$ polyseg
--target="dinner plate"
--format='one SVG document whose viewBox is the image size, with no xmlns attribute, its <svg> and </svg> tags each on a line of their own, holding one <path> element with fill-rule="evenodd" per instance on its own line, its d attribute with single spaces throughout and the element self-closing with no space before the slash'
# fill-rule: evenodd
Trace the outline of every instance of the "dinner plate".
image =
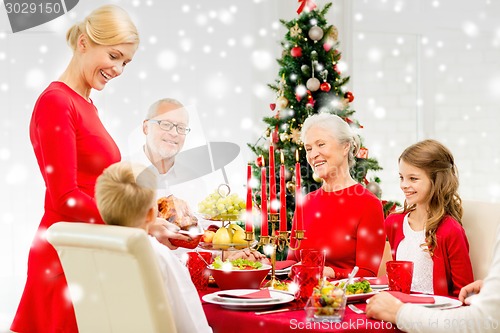
<svg viewBox="0 0 500 333">
<path fill-rule="evenodd" d="M 411 296 L 424 297 L 433 297 L 435 301 L 435 303 L 415 303 L 415 305 L 428 306 L 430 306 L 435 309 L 439 309 L 441 310 L 455 308 L 462 306 L 462 302 L 457 299 L 447 297 L 443 296 L 434 295 L 418 294 L 411 294 Z M 450 305 L 445 305 L 443 304 L 448 304 Z M 445 306 L 439 306 L 441 305 Z"/>
<path fill-rule="evenodd" d="M 380 291 L 381 290 L 388 289 L 388 284 L 370 284 L 372 290 L 376 290 Z M 368 280 L 375 280 L 379 278 L 375 277 L 363 277 L 363 279 Z M 340 279 L 342 280 L 337 280 L 331 282 L 338 283 L 346 281 L 348 280 L 346 279 Z M 358 282 L 359 280 L 359 278 L 355 278 L 354 277 L 353 282 Z"/>
<path fill-rule="evenodd" d="M 275 307 L 276 305 L 288 303 L 294 300 L 294 296 L 270 290 L 271 299 L 239 299 L 218 297 L 218 294 L 225 294 L 242 295 L 258 291 L 258 289 L 235 289 L 233 290 L 224 290 L 202 296 L 202 300 L 208 303 L 215 304 L 227 309 L 242 311 L 255 311 Z"/>
<path fill-rule="evenodd" d="M 347 299 L 347 303 L 349 303 L 361 301 L 369 298 L 374 295 L 378 293 L 379 291 L 374 290 L 374 291 L 368 293 L 358 294 L 347 295 L 346 297 Z"/>
</svg>

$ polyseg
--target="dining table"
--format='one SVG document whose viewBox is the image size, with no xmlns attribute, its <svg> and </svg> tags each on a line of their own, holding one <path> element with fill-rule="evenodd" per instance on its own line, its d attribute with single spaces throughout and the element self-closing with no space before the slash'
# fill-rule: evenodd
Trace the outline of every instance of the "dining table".
<svg viewBox="0 0 500 333">
<path fill-rule="evenodd" d="M 276 333 L 283 332 L 383 332 L 401 332 L 394 324 L 368 318 L 365 313 L 359 314 L 356 313 L 348 307 L 346 307 L 344 318 L 341 322 L 336 322 L 320 321 L 318 322 L 308 321 L 303 304 L 297 304 L 296 300 L 289 303 L 277 306 L 269 310 L 289 309 L 285 311 L 263 314 L 259 314 L 260 311 L 245 311 L 228 309 L 224 308 L 219 305 L 206 302 L 202 300 L 202 305 L 209 324 L 212 328 L 214 333 L 254 333 L 259 332 L 263 333 L 272 332 Z M 201 298 L 206 295 L 219 291 L 220 289 L 211 284 L 206 290 L 199 292 Z M 363 301 L 355 304 L 359 308 L 364 310 L 367 304 Z"/>
</svg>

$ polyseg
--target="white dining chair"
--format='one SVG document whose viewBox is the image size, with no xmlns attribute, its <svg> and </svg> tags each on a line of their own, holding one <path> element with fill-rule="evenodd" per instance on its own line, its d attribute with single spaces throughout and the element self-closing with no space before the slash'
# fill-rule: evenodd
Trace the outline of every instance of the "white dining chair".
<svg viewBox="0 0 500 333">
<path fill-rule="evenodd" d="M 48 228 L 46 238 L 54 246 L 58 253 L 68 284 L 75 311 L 79 333 L 131 333 L 144 332 L 159 333 L 176 332 L 174 320 L 170 306 L 167 300 L 167 291 L 163 283 L 157 261 L 146 232 L 142 229 L 107 225 L 96 225 L 87 223 L 59 222 Z"/>
<path fill-rule="evenodd" d="M 463 215 L 462 222 L 469 242 L 470 250 L 469 251 L 475 279 L 482 279 L 487 275 L 491 263 L 497 228 L 500 226 L 500 203 L 494 203 L 465 200 L 463 202 Z"/>
</svg>

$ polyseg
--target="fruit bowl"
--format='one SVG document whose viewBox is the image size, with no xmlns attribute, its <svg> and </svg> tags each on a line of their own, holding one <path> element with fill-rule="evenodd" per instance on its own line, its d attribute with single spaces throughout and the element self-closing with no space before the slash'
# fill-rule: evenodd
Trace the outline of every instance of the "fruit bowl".
<svg viewBox="0 0 500 333">
<path fill-rule="evenodd" d="M 187 230 L 181 230 L 177 233 L 183 234 L 188 236 L 192 239 L 188 241 L 170 238 L 169 240 L 172 245 L 178 247 L 186 248 L 189 249 L 193 249 L 197 247 L 200 242 L 202 236 L 203 236 L 204 232 L 200 225 L 197 225 L 186 231 Z"/>
<path fill-rule="evenodd" d="M 198 247 L 205 250 L 222 250 L 231 251 L 244 249 L 248 247 L 248 243 L 242 244 L 244 243 L 234 243 L 220 244 L 216 244 L 209 242 L 201 242 L 203 241 L 199 242 Z M 250 247 L 250 248 L 254 248 L 258 243 L 259 242 L 255 240 L 249 243 Z"/>
<path fill-rule="evenodd" d="M 270 265 L 263 264 L 261 268 L 257 269 L 234 270 L 217 269 L 213 268 L 213 265 L 208 266 L 209 271 L 220 289 L 224 290 L 233 289 L 259 289 L 263 281 L 271 269 Z"/>
</svg>

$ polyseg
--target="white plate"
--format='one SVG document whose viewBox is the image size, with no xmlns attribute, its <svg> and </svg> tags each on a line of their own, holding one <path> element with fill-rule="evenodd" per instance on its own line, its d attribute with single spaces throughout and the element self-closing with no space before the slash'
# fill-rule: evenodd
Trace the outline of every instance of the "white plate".
<svg viewBox="0 0 500 333">
<path fill-rule="evenodd" d="M 356 302 L 367 299 L 374 295 L 378 293 L 380 291 L 372 291 L 372 292 L 360 294 L 347 295 L 347 303 Z"/>
<path fill-rule="evenodd" d="M 288 303 L 294 300 L 294 296 L 270 290 L 270 293 L 272 300 L 267 299 L 261 302 L 253 302 L 253 300 L 248 300 L 225 298 L 219 297 L 218 294 L 221 293 L 239 295 L 247 294 L 249 293 L 258 291 L 258 289 L 236 289 L 232 290 L 225 290 L 205 295 L 201 298 L 204 302 L 215 304 L 227 309 L 243 311 L 255 311 L 270 308 L 280 304 Z"/>
<path fill-rule="evenodd" d="M 373 290 L 379 290 L 388 289 L 388 284 L 384 284 L 372 285 L 372 284 L 370 285 Z M 379 279 L 376 277 L 363 277 L 363 279 L 368 280 L 372 280 Z M 348 280 L 346 279 L 340 279 L 342 280 L 331 281 L 334 283 L 338 283 L 343 282 Z M 353 279 L 353 282 L 358 282 L 359 278 L 358 277 Z"/>
<path fill-rule="evenodd" d="M 441 310 L 455 308 L 462 306 L 462 302 L 456 299 L 451 298 L 443 296 L 433 295 L 415 294 L 411 294 L 411 296 L 424 297 L 433 297 L 435 301 L 435 303 L 415 303 L 415 305 L 419 305 L 424 306 L 429 305 L 436 309 L 440 309 Z M 447 304 L 449 303 L 451 305 L 443 306 L 438 306 L 442 304 Z"/>
<path fill-rule="evenodd" d="M 223 295 L 231 295 L 238 296 L 243 294 L 247 294 L 258 291 L 253 289 L 236 289 L 234 290 L 227 290 L 219 292 L 216 292 L 217 296 L 213 299 L 220 302 L 228 303 L 226 302 L 237 303 L 276 303 L 280 299 L 271 297 L 272 298 L 239 298 L 227 297 Z"/>
</svg>

